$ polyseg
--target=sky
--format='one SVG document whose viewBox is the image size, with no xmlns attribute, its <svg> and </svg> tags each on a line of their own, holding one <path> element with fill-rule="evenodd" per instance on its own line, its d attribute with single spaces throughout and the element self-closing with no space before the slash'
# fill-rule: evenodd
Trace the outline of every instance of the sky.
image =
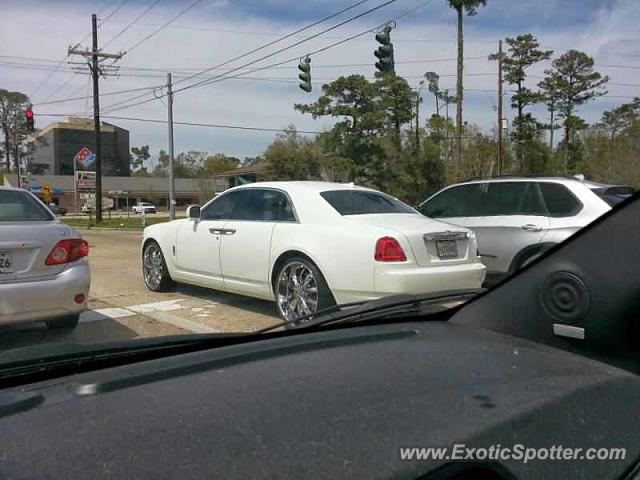
<svg viewBox="0 0 640 480">
<path fill-rule="evenodd" d="M 80 57 L 67 57 L 69 45 L 90 46 L 91 13 L 97 13 L 100 25 L 98 33 L 99 44 L 108 53 L 126 52 L 116 65 L 120 66 L 118 74 L 100 80 L 100 93 L 148 88 L 144 90 L 100 97 L 104 120 L 130 130 L 130 146 L 150 145 L 154 154 L 167 147 L 167 124 L 106 118 L 111 107 L 113 116 L 167 120 L 166 98 L 162 97 L 167 72 L 172 72 L 175 90 L 174 119 L 181 122 L 282 129 L 292 124 L 302 131 L 320 131 L 331 127 L 331 119 L 314 119 L 293 110 L 294 103 L 311 103 L 321 94 L 321 85 L 341 76 L 357 73 L 372 77 L 375 71 L 373 51 L 377 48 L 373 32 L 312 56 L 313 91 L 309 95 L 297 87 L 297 60 L 310 52 L 400 17 L 392 33 L 397 71 L 415 88 L 426 71 L 434 71 L 441 76 L 441 87 L 455 90 L 456 19 L 446 0 L 397 0 L 370 13 L 365 12 L 390 0 L 369 0 L 335 18 L 220 68 L 235 68 L 286 47 L 340 23 L 345 24 L 235 73 L 290 60 L 278 66 L 243 75 L 249 78 L 220 80 L 198 88 L 180 89 L 198 81 L 226 72 L 218 68 L 190 80 L 185 77 L 218 65 L 304 27 L 353 4 L 357 0 L 199 0 L 87 0 L 80 2 L 48 0 L 0 0 L 0 88 L 21 91 L 31 96 L 38 129 L 63 117 L 48 115 L 91 114 L 93 108 L 88 98 L 48 104 L 42 102 L 86 97 L 91 93 L 87 71 Z M 544 48 L 554 50 L 554 58 L 571 49 L 582 50 L 594 57 L 597 71 L 610 76 L 609 95 L 579 108 L 578 113 L 589 122 L 596 122 L 603 112 L 640 95 L 640 28 L 640 0 L 490 0 L 475 16 L 465 18 L 465 84 L 464 120 L 489 133 L 497 124 L 497 65 L 487 60 L 501 38 L 532 32 Z M 260 155 L 277 133 L 175 125 L 175 151 L 195 150 L 243 157 Z M 551 62 L 543 62 L 531 68 L 528 86 L 533 88 Z M 421 123 L 434 112 L 434 100 L 425 94 Z M 507 119 L 513 119 L 507 84 L 505 101 Z M 546 118 L 543 107 L 532 110 L 540 118 Z M 122 108 L 145 99 L 147 103 Z M 192 5 L 181 17 L 169 22 Z"/>
</svg>

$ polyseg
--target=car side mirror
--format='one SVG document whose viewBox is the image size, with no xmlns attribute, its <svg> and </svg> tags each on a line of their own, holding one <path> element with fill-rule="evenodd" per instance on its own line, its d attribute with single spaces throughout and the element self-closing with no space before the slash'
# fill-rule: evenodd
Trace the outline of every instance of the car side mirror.
<svg viewBox="0 0 640 480">
<path fill-rule="evenodd" d="M 187 217 L 191 219 L 200 219 L 200 217 L 201 209 L 199 205 L 192 205 L 194 206 L 189 206 L 187 210 Z"/>
</svg>

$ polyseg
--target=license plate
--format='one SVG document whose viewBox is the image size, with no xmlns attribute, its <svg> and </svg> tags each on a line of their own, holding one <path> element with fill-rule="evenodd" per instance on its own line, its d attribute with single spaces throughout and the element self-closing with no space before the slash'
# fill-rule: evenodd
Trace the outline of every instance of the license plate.
<svg viewBox="0 0 640 480">
<path fill-rule="evenodd" d="M 13 273 L 13 264 L 11 255 L 8 253 L 1 253 L 0 251 L 0 274 L 9 274 Z"/>
<path fill-rule="evenodd" d="M 436 248 L 438 256 L 441 259 L 458 258 L 458 253 L 457 244 L 455 240 L 442 240 L 440 241 L 436 241 Z"/>
</svg>

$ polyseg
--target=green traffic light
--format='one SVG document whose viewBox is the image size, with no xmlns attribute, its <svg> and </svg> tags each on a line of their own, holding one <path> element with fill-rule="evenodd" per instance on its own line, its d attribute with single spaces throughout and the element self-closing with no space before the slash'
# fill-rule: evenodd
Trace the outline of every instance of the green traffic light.
<svg viewBox="0 0 640 480">
<path fill-rule="evenodd" d="M 310 63 L 301 63 L 298 65 L 298 69 L 303 72 L 307 74 L 310 73 L 311 68 Z"/>
<path fill-rule="evenodd" d="M 390 42 L 390 35 L 387 33 L 377 33 L 375 37 L 376 41 L 382 44 L 383 45 L 388 45 Z"/>
<path fill-rule="evenodd" d="M 307 56 L 304 60 L 299 63 L 298 68 L 301 72 L 298 76 L 301 82 L 299 85 L 300 89 L 308 93 L 312 91 L 311 76 L 311 59 Z"/>
</svg>

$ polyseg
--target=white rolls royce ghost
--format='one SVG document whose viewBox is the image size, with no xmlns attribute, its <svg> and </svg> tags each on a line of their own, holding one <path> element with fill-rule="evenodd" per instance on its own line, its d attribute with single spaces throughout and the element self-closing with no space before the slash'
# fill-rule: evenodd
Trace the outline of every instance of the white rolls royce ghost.
<svg viewBox="0 0 640 480">
<path fill-rule="evenodd" d="M 293 320 L 333 305 L 379 298 L 397 294 L 416 294 L 481 287 L 485 276 L 485 269 L 478 256 L 475 236 L 472 231 L 427 218 L 395 198 L 378 191 L 349 184 L 318 182 L 266 182 L 234 187 L 217 196 L 202 207 L 189 206 L 187 218 L 146 227 L 142 243 L 143 277 L 149 289 L 160 292 L 176 281 L 275 301 L 280 314 L 285 320 Z"/>
</svg>

